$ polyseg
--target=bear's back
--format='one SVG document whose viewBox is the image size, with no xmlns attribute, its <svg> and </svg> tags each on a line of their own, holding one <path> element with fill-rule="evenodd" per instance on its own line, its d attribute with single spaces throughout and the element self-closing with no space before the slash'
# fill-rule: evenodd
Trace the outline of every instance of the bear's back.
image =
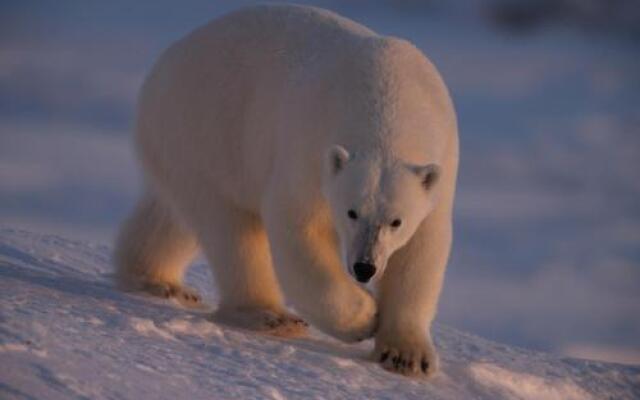
<svg viewBox="0 0 640 400">
<path fill-rule="evenodd" d="M 248 66 L 255 62 L 271 62 L 282 61 L 287 64 L 304 62 L 308 58 L 314 58 L 348 52 L 354 46 L 358 46 L 363 38 L 378 37 L 376 33 L 364 26 L 330 11 L 310 6 L 288 5 L 257 5 L 238 10 L 211 21 L 175 43 L 165 53 L 160 59 L 175 59 L 189 60 L 188 55 L 214 53 L 219 58 L 227 57 L 236 61 L 243 60 Z M 172 53 L 178 53 L 182 57 L 177 57 Z"/>
<path fill-rule="evenodd" d="M 138 153 L 148 172 L 164 179 L 174 175 L 184 177 L 188 171 L 198 171 L 206 165 L 208 182 L 201 185 L 224 187 L 224 191 L 237 200 L 257 197 L 268 178 L 276 153 L 278 108 L 288 85 L 300 71 L 322 68 L 319 64 L 330 65 L 368 39 L 378 37 L 372 30 L 334 13 L 314 7 L 289 5 L 260 5 L 242 9 L 213 20 L 180 39 L 162 53 L 144 82 L 139 99 L 136 129 L 136 138 Z"/>
<path fill-rule="evenodd" d="M 424 96 L 449 99 L 436 72 L 417 48 L 403 40 L 381 36 L 359 24 L 329 11 L 307 6 L 263 5 L 245 8 L 209 22 L 175 43 L 162 55 L 145 81 L 139 98 L 136 139 L 139 155 L 149 174 L 172 182 L 184 192 L 184 177 L 196 171 L 206 182 L 193 183 L 192 187 L 217 187 L 227 198 L 247 208 L 258 209 L 260 197 L 280 165 L 292 176 L 303 176 L 302 180 L 318 187 L 323 150 L 338 142 L 355 149 L 381 148 L 380 140 L 394 144 L 409 161 L 416 160 L 437 142 L 424 137 L 420 116 Z M 405 115 L 410 115 L 402 125 L 393 125 Z M 293 157 L 298 160 L 294 170 L 288 164 Z M 452 114 L 435 110 L 434 116 Z"/>
<path fill-rule="evenodd" d="M 241 9 L 214 20 L 202 28 L 203 34 L 220 34 L 221 31 L 232 32 L 241 37 L 256 41 L 274 41 L 278 42 L 285 40 L 292 42 L 299 41 L 307 47 L 316 45 L 320 43 L 334 45 L 357 38 L 377 36 L 375 32 L 364 26 L 331 11 L 310 6 L 292 5 L 258 5 Z"/>
</svg>

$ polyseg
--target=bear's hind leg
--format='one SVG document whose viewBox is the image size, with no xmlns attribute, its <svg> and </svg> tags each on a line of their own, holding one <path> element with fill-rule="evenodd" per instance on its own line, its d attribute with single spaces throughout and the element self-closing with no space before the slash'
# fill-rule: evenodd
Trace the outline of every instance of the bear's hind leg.
<svg viewBox="0 0 640 400">
<path fill-rule="evenodd" d="M 141 200 L 132 214 L 122 227 L 117 239 L 114 257 L 116 265 L 116 281 L 123 290 L 141 290 L 160 297 L 174 298 L 187 307 L 200 304 L 200 297 L 195 291 L 182 285 L 182 279 L 185 271 L 197 250 L 197 242 L 194 235 L 185 228 L 175 217 L 172 210 L 153 194 L 148 192 Z"/>
<path fill-rule="evenodd" d="M 224 206 L 217 204 L 215 215 L 211 215 L 209 219 L 200 221 L 198 230 L 203 249 L 211 266 L 221 296 L 218 310 L 214 316 L 214 320 L 234 326 L 276 336 L 297 337 L 307 334 L 307 325 L 303 320 L 288 312 L 283 304 L 283 298 L 272 266 L 268 239 L 260 219 L 255 215 L 232 206 Z"/>
</svg>

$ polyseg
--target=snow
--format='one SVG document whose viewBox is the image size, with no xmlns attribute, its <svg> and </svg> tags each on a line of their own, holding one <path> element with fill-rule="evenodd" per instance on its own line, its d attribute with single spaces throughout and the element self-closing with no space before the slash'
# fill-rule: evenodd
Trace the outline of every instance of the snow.
<svg viewBox="0 0 640 400">
<path fill-rule="evenodd" d="M 436 342 L 442 357 L 442 372 L 431 381 L 410 379 L 388 373 L 367 358 L 372 346 L 371 341 L 356 345 L 342 344 L 314 330 L 308 338 L 293 340 L 276 339 L 229 328 L 209 321 L 211 306 L 198 310 L 186 310 L 171 302 L 116 290 L 111 282 L 110 249 L 105 246 L 6 228 L 0 231 L 0 398 L 7 399 L 265 399 L 419 398 L 440 399 L 640 399 L 640 367 L 564 358 L 499 344 L 441 325 L 434 327 Z M 188 283 L 200 290 L 208 304 L 214 304 L 216 297 L 205 265 L 198 263 L 189 272 Z"/>
</svg>

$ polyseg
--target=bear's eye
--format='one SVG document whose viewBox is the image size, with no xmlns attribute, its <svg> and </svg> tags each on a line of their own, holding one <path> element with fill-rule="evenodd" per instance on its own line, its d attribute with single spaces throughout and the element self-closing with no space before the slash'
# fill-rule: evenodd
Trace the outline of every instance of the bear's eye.
<svg viewBox="0 0 640 400">
<path fill-rule="evenodd" d="M 390 224 L 391 227 L 393 228 L 397 228 L 401 226 L 402 222 L 402 220 L 398 219 L 394 219 Z"/>
<path fill-rule="evenodd" d="M 349 209 L 347 213 L 349 218 L 353 220 L 356 220 L 358 218 L 358 214 L 353 209 Z"/>
</svg>

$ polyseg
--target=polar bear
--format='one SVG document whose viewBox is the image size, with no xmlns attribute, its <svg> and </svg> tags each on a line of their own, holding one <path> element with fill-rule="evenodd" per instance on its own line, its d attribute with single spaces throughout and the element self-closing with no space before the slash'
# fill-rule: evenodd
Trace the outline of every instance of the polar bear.
<svg viewBox="0 0 640 400">
<path fill-rule="evenodd" d="M 387 369 L 409 375 L 431 375 L 438 369 L 438 359 L 430 334 L 452 240 L 452 209 L 457 170 L 458 150 L 456 118 L 447 89 L 433 65 L 416 47 L 404 40 L 379 35 L 365 27 L 328 11 L 306 6 L 268 5 L 246 8 L 210 22 L 174 44 L 162 54 L 141 88 L 137 114 L 136 147 L 146 178 L 146 193 L 118 236 L 115 255 L 118 282 L 125 288 L 138 289 L 196 304 L 199 295 L 182 284 L 184 272 L 198 248 L 202 250 L 211 266 L 220 297 L 216 319 L 239 327 L 288 336 L 303 335 L 307 324 L 286 309 L 284 298 L 310 323 L 334 337 L 351 342 L 375 336 L 374 358 Z"/>
</svg>

